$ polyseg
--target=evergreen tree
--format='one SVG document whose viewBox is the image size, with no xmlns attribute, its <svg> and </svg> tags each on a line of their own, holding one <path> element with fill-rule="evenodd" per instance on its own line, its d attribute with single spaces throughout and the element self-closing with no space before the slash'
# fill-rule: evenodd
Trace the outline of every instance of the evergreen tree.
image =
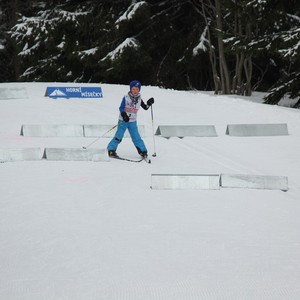
<svg viewBox="0 0 300 300">
<path fill-rule="evenodd" d="M 295 101 L 287 100 L 292 103 L 291 106 L 298 108 L 300 107 L 300 74 L 299 70 L 300 66 L 300 8 L 296 4 L 297 1 L 278 1 L 278 5 L 280 8 L 280 13 L 277 19 L 277 26 L 281 29 L 273 36 L 272 45 L 272 51 L 274 54 L 274 58 L 273 63 L 278 71 L 277 70 L 278 75 L 277 79 L 272 87 L 269 91 L 269 93 L 265 98 L 266 103 L 271 104 L 277 104 L 282 100 L 292 98 Z"/>
</svg>

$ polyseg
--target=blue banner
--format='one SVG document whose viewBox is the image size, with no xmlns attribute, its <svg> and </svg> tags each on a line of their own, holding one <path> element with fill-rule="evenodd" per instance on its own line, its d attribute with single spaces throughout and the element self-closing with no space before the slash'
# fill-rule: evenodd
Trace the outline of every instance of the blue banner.
<svg viewBox="0 0 300 300">
<path fill-rule="evenodd" d="M 47 96 L 51 98 L 102 98 L 103 96 L 101 87 L 47 87 L 46 94 L 45 96 Z"/>
</svg>

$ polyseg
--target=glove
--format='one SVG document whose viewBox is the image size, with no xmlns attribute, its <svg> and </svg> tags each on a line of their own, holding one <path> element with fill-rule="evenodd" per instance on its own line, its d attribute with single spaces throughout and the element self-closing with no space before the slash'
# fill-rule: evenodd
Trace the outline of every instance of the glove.
<svg viewBox="0 0 300 300">
<path fill-rule="evenodd" d="M 122 113 L 121 111 L 121 115 L 122 117 L 125 122 L 129 122 L 129 118 L 125 111 L 123 111 Z"/>
<path fill-rule="evenodd" d="M 147 101 L 147 105 L 150 107 L 154 102 L 154 98 L 152 97 L 148 100 Z"/>
</svg>

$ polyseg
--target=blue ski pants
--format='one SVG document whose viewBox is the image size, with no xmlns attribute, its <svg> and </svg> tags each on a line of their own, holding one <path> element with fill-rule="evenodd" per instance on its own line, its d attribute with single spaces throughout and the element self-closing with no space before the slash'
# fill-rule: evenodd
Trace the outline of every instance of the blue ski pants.
<svg viewBox="0 0 300 300">
<path fill-rule="evenodd" d="M 138 131 L 137 123 L 136 121 L 132 122 L 125 122 L 119 119 L 118 126 L 116 133 L 114 137 L 110 142 L 107 147 L 108 151 L 112 150 L 116 150 L 118 146 L 122 140 L 126 130 L 127 128 L 129 132 L 133 143 L 138 150 L 139 151 L 143 152 L 147 152 L 147 149 Z"/>
</svg>

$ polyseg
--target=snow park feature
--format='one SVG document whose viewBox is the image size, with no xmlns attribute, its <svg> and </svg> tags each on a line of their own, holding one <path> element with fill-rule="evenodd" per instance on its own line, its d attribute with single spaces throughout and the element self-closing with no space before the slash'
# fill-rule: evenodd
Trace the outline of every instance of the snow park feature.
<svg viewBox="0 0 300 300">
<path fill-rule="evenodd" d="M 66 161 L 100 161 L 105 162 L 109 161 L 108 156 L 106 149 L 93 149 L 93 148 L 82 150 L 84 149 L 72 148 L 45 148 L 43 156 L 44 159 L 50 160 L 54 160 L 59 161 L 59 160 Z"/>
<path fill-rule="evenodd" d="M 152 181 L 151 182 L 151 188 L 154 189 L 185 189 L 183 190 L 190 189 L 220 189 L 220 183 L 219 185 L 220 177 L 218 174 L 152 174 L 151 177 Z"/>
<path fill-rule="evenodd" d="M 268 189 L 276 189 L 284 191 L 288 191 L 288 178 L 285 176 L 276 176 L 256 175 L 234 174 L 221 174 L 220 179 L 220 183 L 222 187 L 233 188 L 245 188 Z"/>
<path fill-rule="evenodd" d="M 184 138 L 155 136 L 155 157 L 151 157 L 151 164 L 111 159 L 107 161 L 96 161 L 92 154 L 89 160 L 67 160 L 42 158 L 43 152 L 52 149 L 76 149 L 76 153 L 83 151 L 81 147 L 93 143 L 88 149 L 99 149 L 98 154 L 104 153 L 108 143 L 108 138 L 77 136 L 20 136 L 20 128 L 26 124 L 59 125 L 117 124 L 117 116 L 120 99 L 128 89 L 128 85 L 102 84 L 103 99 L 62 98 L 58 100 L 43 96 L 46 86 L 52 85 L 73 87 L 92 84 L 28 82 L 0 83 L 0 88 L 26 88 L 26 98 L 15 99 L 9 98 L 0 100 L 0 150 L 12 158 L 0 163 L 0 299 L 11 300 L 69 299 L 76 300 L 120 299 L 181 300 L 203 299 L 208 300 L 232 299 L 253 300 L 300 300 L 299 280 L 300 276 L 300 182 L 299 177 L 300 113 L 298 109 L 262 104 L 264 93 L 254 92 L 252 97 L 239 97 L 235 95 L 216 95 L 212 92 L 194 91 L 180 91 L 143 85 L 143 98 L 155 98 L 154 130 L 161 124 L 171 126 L 189 126 L 209 124 L 215 127 L 217 136 L 213 137 L 184 136 Z M 158 181 L 161 175 L 220 175 L 219 189 L 197 189 L 189 187 L 190 181 L 181 189 L 152 189 L 153 173 Z M 225 133 L 228 124 L 288 124 L 288 135 L 258 136 L 232 136 Z M 149 153 L 154 152 L 153 130 L 150 110 L 139 114 L 138 119 L 145 129 L 144 140 Z M 117 151 L 120 157 L 136 160 L 141 159 L 129 138 L 124 139 Z M 11 149 L 39 148 L 37 160 L 29 160 L 25 157 L 12 156 Z M 262 189 L 257 183 L 266 185 Z"/>
<path fill-rule="evenodd" d="M 177 137 L 182 138 L 186 136 L 203 137 L 216 137 L 217 135 L 215 128 L 213 125 L 182 125 L 184 126 L 176 125 L 159 125 L 155 134 L 166 138 L 175 137 Z"/>
<path fill-rule="evenodd" d="M 287 124 L 229 124 L 226 130 L 226 134 L 233 136 L 271 136 L 288 135 L 288 129 Z"/>
<path fill-rule="evenodd" d="M 83 125 L 75 124 L 25 124 L 21 126 L 21 131 L 20 135 L 28 137 L 82 137 L 84 136 L 84 132 Z"/>
<path fill-rule="evenodd" d="M 33 160 L 38 160 L 42 159 L 42 150 L 39 148 L 4 148 L 0 149 L 0 162 L 25 161 L 28 160 L 30 161 Z"/>
<path fill-rule="evenodd" d="M 24 99 L 28 98 L 27 92 L 25 87 L 2 87 L 4 88 L 0 88 L 0 100 L 15 99 Z"/>
<path fill-rule="evenodd" d="M 109 138 L 113 137 L 116 131 L 116 125 L 92 124 L 83 125 L 79 124 L 23 124 L 21 127 L 20 135 L 28 137 L 100 137 L 100 136 Z M 145 130 L 144 125 L 139 125 L 138 128 L 141 135 L 143 138 L 145 135 Z M 129 137 L 129 133 L 127 131 L 123 137 Z M 114 128 L 110 130 L 113 126 Z"/>
</svg>

